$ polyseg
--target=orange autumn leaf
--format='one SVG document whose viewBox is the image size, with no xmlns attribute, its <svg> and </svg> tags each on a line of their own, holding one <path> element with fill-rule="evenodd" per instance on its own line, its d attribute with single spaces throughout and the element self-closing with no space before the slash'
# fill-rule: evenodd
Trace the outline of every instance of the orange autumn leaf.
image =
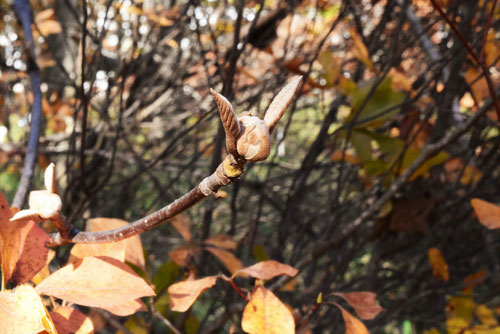
<svg viewBox="0 0 500 334">
<path fill-rule="evenodd" d="M 182 267 L 183 266 L 188 266 L 191 261 L 196 254 L 200 251 L 200 248 L 195 246 L 189 245 L 184 245 L 172 251 L 168 252 L 169 256 L 173 262 Z"/>
<path fill-rule="evenodd" d="M 72 303 L 94 307 L 108 307 L 123 304 L 141 297 L 154 295 L 153 289 L 127 265 L 115 259 L 107 257 L 86 257 L 63 267 L 41 282 L 36 288 L 37 293 L 56 297 Z"/>
<path fill-rule="evenodd" d="M 50 240 L 49 235 L 32 221 L 16 222 L 9 221 L 11 215 L 11 211 L 4 197 L 0 193 L 0 249 L 1 269 L 3 276 L 4 282 L 9 281 L 18 285 L 29 281 L 43 268 L 46 263 L 49 251 L 45 244 Z"/>
<path fill-rule="evenodd" d="M 471 204 L 478 219 L 479 219 L 480 223 L 489 229 L 496 229 L 500 228 L 500 207 L 492 203 L 477 198 L 471 199 Z"/>
<path fill-rule="evenodd" d="M 208 251 L 218 258 L 231 273 L 232 274 L 236 273 L 238 271 L 243 268 L 243 265 L 241 261 L 232 253 L 231 252 L 215 248 L 209 247 L 206 248 L 207 252 Z"/>
<path fill-rule="evenodd" d="M 172 225 L 184 239 L 184 240 L 188 242 L 191 241 L 192 235 L 191 237 L 190 226 L 190 219 L 187 215 L 183 214 L 180 214 L 176 216 L 170 221 Z"/>
<path fill-rule="evenodd" d="M 374 318 L 384 309 L 377 304 L 376 300 L 377 294 L 370 292 L 351 292 L 349 293 L 335 293 L 333 294 L 342 298 L 352 307 L 353 307 L 359 317 L 365 320 L 370 320 Z"/>
<path fill-rule="evenodd" d="M 146 305 L 139 299 L 135 299 L 137 300 L 131 300 L 127 302 L 107 307 L 101 307 L 104 309 L 116 315 L 121 316 L 127 316 L 135 313 L 139 311 L 143 311 L 147 310 Z"/>
<path fill-rule="evenodd" d="M 71 249 L 69 263 L 73 262 L 85 257 L 94 256 L 105 256 L 114 258 L 119 261 L 125 262 L 125 244 L 123 239 L 123 241 L 104 243 L 88 243 L 75 244 Z"/>
<path fill-rule="evenodd" d="M 123 243 L 125 250 L 125 261 L 129 262 L 135 265 L 145 271 L 145 264 L 144 253 L 141 240 L 139 234 L 131 237 L 115 243 Z M 94 232 L 103 231 L 118 228 L 129 225 L 127 221 L 121 219 L 109 218 L 95 218 L 87 220 L 86 230 Z"/>
<path fill-rule="evenodd" d="M 85 315 L 79 311 L 72 307 L 62 307 L 60 306 L 50 313 L 50 315 L 57 330 L 59 334 L 87 334 L 94 333 L 94 327 L 92 321 Z"/>
<path fill-rule="evenodd" d="M 217 276 L 210 276 L 198 280 L 186 281 L 173 284 L 168 289 L 170 300 L 170 309 L 174 311 L 180 312 L 184 312 L 188 310 L 198 297 L 201 293 L 215 285 L 217 280 Z"/>
<path fill-rule="evenodd" d="M 292 277 L 298 274 L 298 270 L 288 265 L 280 263 L 276 261 L 272 260 L 263 261 L 249 267 L 240 270 L 232 276 L 234 277 L 242 273 L 246 274 L 254 278 L 264 280 L 268 280 L 280 275 L 287 275 Z"/>
<path fill-rule="evenodd" d="M 236 250 L 238 246 L 238 244 L 232 237 L 225 235 L 221 234 L 207 239 L 202 242 L 205 244 L 211 245 L 230 250 Z"/>
<path fill-rule="evenodd" d="M 43 331 L 50 333 L 55 333 L 54 326 L 39 296 L 33 287 L 28 284 L 18 286 L 15 290 L 5 290 L 0 292 L 0 328 L 3 333 L 15 334 L 36 333 Z"/>
<path fill-rule="evenodd" d="M 341 311 L 345 324 L 346 330 L 346 334 L 369 334 L 368 330 L 367 329 L 363 323 L 358 319 L 352 315 L 338 304 L 334 303 Z"/>
<path fill-rule="evenodd" d="M 433 270 L 433 275 L 438 279 L 440 279 L 444 281 L 448 281 L 449 279 L 449 271 L 448 266 L 444 258 L 439 249 L 435 248 L 430 248 L 429 247 L 428 252 L 429 261 Z"/>
<path fill-rule="evenodd" d="M 293 316 L 291 312 L 281 300 L 274 295 L 274 294 L 263 286 L 257 285 L 253 291 L 249 302 L 244 309 L 241 324 L 242 328 L 246 333 L 255 334 L 267 333 L 268 334 L 282 334 L 295 333 L 295 324 Z"/>
<path fill-rule="evenodd" d="M 357 58 L 371 70 L 375 69 L 374 68 L 373 62 L 371 61 L 370 56 L 368 50 L 363 41 L 361 37 L 358 33 L 355 28 L 351 27 L 348 30 L 352 40 L 354 42 L 353 51 L 354 56 Z"/>
</svg>

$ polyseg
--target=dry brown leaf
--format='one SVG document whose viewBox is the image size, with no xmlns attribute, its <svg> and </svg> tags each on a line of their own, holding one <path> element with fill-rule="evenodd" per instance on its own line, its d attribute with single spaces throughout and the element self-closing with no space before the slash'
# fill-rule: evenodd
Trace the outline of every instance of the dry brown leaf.
<svg viewBox="0 0 500 334">
<path fill-rule="evenodd" d="M 346 330 L 346 334 L 369 334 L 368 330 L 367 329 L 363 323 L 358 319 L 352 315 L 338 304 L 334 303 L 341 311 L 345 324 Z"/>
<path fill-rule="evenodd" d="M 184 245 L 174 250 L 169 252 L 169 256 L 173 262 L 182 267 L 183 266 L 188 266 L 192 259 L 200 250 L 200 248 L 195 246 L 188 245 Z"/>
<path fill-rule="evenodd" d="M 58 307 L 50 313 L 50 315 L 59 334 L 89 334 L 94 333 L 94 329 L 92 321 L 85 315 L 79 311 L 72 307 Z"/>
<path fill-rule="evenodd" d="M 263 119 L 265 123 L 269 129 L 269 133 L 272 133 L 274 128 L 283 115 L 286 110 L 292 101 L 295 94 L 302 80 L 302 76 L 296 76 L 285 86 L 284 86 L 274 98 L 268 108 Z"/>
<path fill-rule="evenodd" d="M 209 247 L 205 249 L 210 252 L 218 258 L 231 273 L 232 274 L 236 273 L 238 271 L 243 268 L 243 265 L 241 261 L 232 253 L 231 252 L 215 248 Z"/>
<path fill-rule="evenodd" d="M 420 232 L 424 233 L 428 231 L 428 223 L 429 217 L 436 206 L 438 202 L 436 199 L 430 198 L 423 198 L 419 199 L 397 199 L 393 200 L 392 205 L 393 209 L 390 218 L 390 230 L 394 231 L 413 232 Z"/>
<path fill-rule="evenodd" d="M 69 264 L 55 272 L 36 287 L 38 293 L 52 296 L 77 304 L 96 307 L 108 307 L 122 304 L 141 297 L 154 295 L 153 289 L 129 267 L 121 262 L 115 259 L 107 257 L 86 257 L 73 263 Z"/>
<path fill-rule="evenodd" d="M 349 293 L 334 293 L 334 295 L 341 297 L 346 300 L 349 305 L 353 307 L 359 317 L 365 320 L 370 320 L 374 318 L 384 309 L 377 304 L 376 300 L 377 294 L 370 292 L 353 292 Z"/>
<path fill-rule="evenodd" d="M 429 248 L 428 251 L 428 255 L 431 266 L 433 270 L 433 274 L 435 277 L 444 281 L 448 281 L 449 279 L 449 271 L 448 266 L 442 254 L 439 249 L 435 248 Z"/>
<path fill-rule="evenodd" d="M 233 277 L 240 275 L 240 273 L 246 274 L 254 278 L 264 280 L 268 280 L 280 275 L 287 275 L 292 277 L 298 274 L 298 270 L 288 265 L 280 263 L 276 261 L 272 260 L 263 261 L 246 268 L 242 269 L 233 275 Z"/>
<path fill-rule="evenodd" d="M 238 244 L 231 236 L 221 234 L 207 239 L 202 243 L 216 246 L 220 248 L 224 248 L 230 250 L 236 250 L 238 246 Z"/>
<path fill-rule="evenodd" d="M 6 290 L 0 292 L 0 328 L 3 333 L 15 334 L 38 333 L 45 330 L 49 333 L 55 333 L 53 329 L 53 325 L 39 296 L 33 287 L 28 284 L 18 286 L 15 290 Z"/>
<path fill-rule="evenodd" d="M 478 219 L 479 219 L 480 223 L 489 229 L 496 229 L 500 228 L 500 207 L 492 203 L 482 200 L 478 198 L 471 199 L 471 204 Z"/>
<path fill-rule="evenodd" d="M 143 311 L 147 310 L 146 305 L 139 299 L 135 299 L 137 300 L 131 300 L 122 304 L 115 305 L 108 307 L 104 307 L 102 308 L 116 315 L 121 316 L 127 316 L 135 313 L 139 311 Z"/>
<path fill-rule="evenodd" d="M 186 281 L 173 284 L 168 289 L 170 300 L 170 309 L 174 311 L 180 312 L 184 312 L 188 310 L 198 297 L 201 293 L 215 285 L 217 280 L 217 276 L 210 276 L 198 280 Z"/>
<path fill-rule="evenodd" d="M 116 244 L 124 244 L 125 256 L 125 261 L 129 262 L 135 265 L 145 271 L 145 264 L 144 253 L 140 237 L 141 236 L 137 235 L 115 243 Z M 127 221 L 119 219 L 109 218 L 94 218 L 87 221 L 86 230 L 94 232 L 103 231 L 118 228 L 129 225 Z"/>
<path fill-rule="evenodd" d="M 70 254 L 71 254 L 70 258 L 67 263 L 70 263 L 76 261 L 79 259 L 90 256 L 105 256 L 114 258 L 119 261 L 125 262 L 125 241 L 119 241 L 117 242 L 106 243 L 86 244 L 87 243 L 75 244 L 72 248 Z"/>
<path fill-rule="evenodd" d="M 486 98 L 490 96 L 488 85 L 486 80 L 481 71 L 478 70 L 471 66 L 466 72 L 464 77 L 466 81 L 470 85 L 472 92 L 473 96 L 477 105 L 481 105 L 482 101 Z"/>
<path fill-rule="evenodd" d="M 48 249 L 45 244 L 51 239 L 45 231 L 31 221 L 19 222 L 14 223 L 9 220 L 11 216 L 11 211 L 4 197 L 0 193 L 0 238 L 2 242 L 1 254 L 0 254 L 3 277 L 5 282 L 10 281 L 15 284 L 19 285 L 30 281 L 32 277 L 43 268 L 46 263 L 48 255 Z"/>
<path fill-rule="evenodd" d="M 267 333 L 268 334 L 282 334 L 295 333 L 295 324 L 293 316 L 291 312 L 280 299 L 275 296 L 272 292 L 264 287 L 259 285 L 254 288 L 249 302 L 244 309 L 241 324 L 242 328 L 246 333 L 255 334 Z"/>
<path fill-rule="evenodd" d="M 188 242 L 191 241 L 190 223 L 190 219 L 187 215 L 183 214 L 180 214 L 176 216 L 170 221 L 172 225 L 184 239 L 184 240 Z"/>
</svg>

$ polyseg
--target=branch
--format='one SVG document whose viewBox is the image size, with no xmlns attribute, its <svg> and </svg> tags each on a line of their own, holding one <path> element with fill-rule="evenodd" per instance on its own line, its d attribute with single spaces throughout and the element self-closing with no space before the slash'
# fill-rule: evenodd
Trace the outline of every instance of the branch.
<svg viewBox="0 0 500 334">
<path fill-rule="evenodd" d="M 269 154 L 259 160 L 255 159 L 255 154 L 249 155 L 244 152 L 238 151 L 236 156 L 230 153 L 217 168 L 215 172 L 201 181 L 197 186 L 173 202 L 157 211 L 126 226 L 112 230 L 95 232 L 82 232 L 77 230 L 60 215 L 60 201 L 53 190 L 37 191 L 43 195 L 30 197 L 30 209 L 18 212 L 10 221 L 16 221 L 34 217 L 38 220 L 49 219 L 54 222 L 59 231 L 53 237 L 50 246 L 62 245 L 68 243 L 102 243 L 119 241 L 147 231 L 167 221 L 216 192 L 220 188 L 229 184 L 243 173 L 244 166 L 247 161 L 258 161 L 265 160 Z M 262 126 L 258 127 L 248 128 L 239 135 L 235 146 L 241 147 L 240 143 L 249 144 L 252 149 L 265 150 L 269 148 L 270 144 L 269 129 L 263 121 L 256 118 L 255 122 L 261 121 Z M 297 77 L 284 87 L 277 95 L 271 104 L 268 111 L 273 115 L 274 125 L 282 115 L 296 91 L 302 78 Z M 222 117 L 225 129 L 231 129 L 231 125 L 235 120 L 235 116 L 227 118 Z M 52 198 L 54 205 L 47 211 L 41 203 L 47 198 Z M 53 182 L 50 178 L 54 175 L 54 171 L 47 171 L 45 183 L 50 186 Z M 242 115 L 237 121 L 243 126 L 250 116 Z M 263 131 L 267 131 L 267 136 L 258 137 L 259 141 L 255 142 L 256 130 L 259 134 Z M 214 94 L 219 105 L 226 109 L 229 102 L 220 105 L 220 99 L 218 94 Z M 234 135 L 234 132 L 226 135 Z M 264 155 L 256 154 L 260 157 Z"/>
<path fill-rule="evenodd" d="M 26 197 L 31 185 L 38 156 L 38 144 L 42 119 L 42 94 L 40 86 L 41 83 L 39 69 L 36 63 L 35 57 L 34 44 L 31 27 L 31 22 L 32 12 L 28 0 L 14 0 L 13 7 L 15 12 L 23 28 L 25 37 L 25 46 L 27 57 L 28 72 L 30 72 L 30 76 L 33 93 L 33 102 L 31 116 L 31 129 L 24 164 L 22 175 L 12 205 L 19 208 L 23 207 Z"/>
</svg>

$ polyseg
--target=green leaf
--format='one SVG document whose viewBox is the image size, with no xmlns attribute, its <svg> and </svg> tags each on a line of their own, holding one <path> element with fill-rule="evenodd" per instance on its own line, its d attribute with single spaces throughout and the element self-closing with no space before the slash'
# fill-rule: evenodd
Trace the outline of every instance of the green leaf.
<svg viewBox="0 0 500 334">
<path fill-rule="evenodd" d="M 376 122 L 383 120 L 391 119 L 398 114 L 400 109 L 399 105 L 404 101 L 405 97 L 404 93 L 394 91 L 391 86 L 391 78 L 386 76 L 382 81 L 375 89 L 375 90 L 362 110 L 360 114 L 356 119 L 356 123 L 364 123 L 365 126 L 370 125 L 374 126 Z M 350 87 L 350 89 L 344 90 L 350 100 L 352 108 L 351 115 L 348 117 L 347 122 L 352 121 L 357 113 L 360 109 L 376 81 L 375 79 L 360 83 L 355 90 Z"/>
<path fill-rule="evenodd" d="M 263 246 L 259 244 L 258 244 L 254 246 L 252 252 L 255 258 L 258 262 L 267 261 L 265 260 L 270 260 L 270 257 Z"/>
<path fill-rule="evenodd" d="M 155 286 L 155 292 L 158 294 L 162 292 L 165 288 L 175 282 L 180 272 L 180 268 L 177 264 L 172 261 L 168 261 L 161 266 L 156 273 L 153 279 L 153 283 Z"/>
</svg>

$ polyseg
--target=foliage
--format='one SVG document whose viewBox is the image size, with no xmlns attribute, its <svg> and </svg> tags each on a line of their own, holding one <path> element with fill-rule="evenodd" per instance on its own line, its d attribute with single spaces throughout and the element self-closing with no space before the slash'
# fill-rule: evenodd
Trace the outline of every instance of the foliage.
<svg viewBox="0 0 500 334">
<path fill-rule="evenodd" d="M 0 192 L 0 237 L 2 288 L 0 292 L 0 327 L 14 333 L 142 333 L 157 332 L 206 333 L 234 332 L 261 333 L 368 333 L 498 333 L 499 212 L 500 112 L 498 95 L 500 43 L 498 37 L 500 7 L 496 1 L 419 0 L 299 1 L 44 1 L 31 1 L 33 44 L 29 44 L 8 2 L 0 2 Z M 265 149 L 268 160 L 247 164 L 230 185 L 148 233 L 112 243 L 80 243 L 53 248 L 54 233 L 68 224 L 91 233 L 125 227 L 176 200 L 213 173 L 226 155 L 225 135 L 210 88 L 231 100 L 236 116 L 249 109 L 260 118 L 283 84 L 295 74 L 305 77 L 281 123 L 273 123 L 272 146 Z M 27 208 L 8 208 L 20 183 L 36 98 L 30 76 L 39 69 L 41 80 L 43 121 L 34 177 Z M 51 162 L 55 163 L 57 174 L 42 175 Z"/>
</svg>

